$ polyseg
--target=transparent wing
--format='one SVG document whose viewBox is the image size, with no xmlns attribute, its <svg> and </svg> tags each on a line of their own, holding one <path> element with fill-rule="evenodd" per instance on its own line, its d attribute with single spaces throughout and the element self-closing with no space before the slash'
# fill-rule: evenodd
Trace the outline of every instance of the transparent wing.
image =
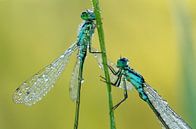
<svg viewBox="0 0 196 129">
<path fill-rule="evenodd" d="M 69 47 L 61 56 L 52 62 L 52 63 L 41 70 L 29 79 L 27 80 L 19 86 L 16 90 L 13 95 L 13 101 L 18 104 L 24 104 L 30 106 L 33 104 L 37 103 L 36 102 L 41 100 L 43 96 L 45 96 L 48 92 L 51 89 L 58 78 L 60 74 L 61 74 L 65 67 L 71 54 L 76 50 L 77 46 L 75 43 Z"/>
<path fill-rule="evenodd" d="M 177 114 L 171 109 L 166 101 L 151 87 L 147 84 L 144 84 L 144 90 L 152 104 L 156 111 L 160 114 L 161 118 L 162 118 L 169 128 L 170 129 L 191 129 L 191 127 Z"/>
<path fill-rule="evenodd" d="M 72 78 L 71 79 L 69 91 L 70 93 L 70 98 L 74 101 L 76 101 L 77 97 L 77 94 L 79 86 L 79 81 L 81 80 L 79 76 L 80 66 L 80 61 L 78 57 L 74 68 L 74 69 L 72 73 Z"/>
<path fill-rule="evenodd" d="M 97 61 L 98 64 L 100 69 L 103 70 L 102 57 L 100 56 L 103 56 L 99 53 L 93 53 L 94 56 Z M 111 82 L 115 82 L 117 80 L 117 76 L 115 76 L 109 69 L 109 71 Z M 131 90 L 133 87 L 131 83 L 126 81 L 127 90 Z M 110 61 L 108 61 L 108 65 L 112 66 L 115 70 L 116 71 L 119 69 L 114 65 L 115 64 Z M 123 88 L 124 90 L 123 82 L 122 80 L 119 87 L 119 88 Z M 91 49 L 96 52 L 97 50 L 94 48 Z"/>
</svg>

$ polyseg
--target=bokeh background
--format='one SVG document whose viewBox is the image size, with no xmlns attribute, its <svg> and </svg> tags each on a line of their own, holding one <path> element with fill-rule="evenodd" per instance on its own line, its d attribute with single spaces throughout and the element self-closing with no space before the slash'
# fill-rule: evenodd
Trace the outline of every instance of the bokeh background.
<svg viewBox="0 0 196 129">
<path fill-rule="evenodd" d="M 38 103 L 30 107 L 14 104 L 12 100 L 12 95 L 15 89 L 24 81 L 61 54 L 76 40 L 77 30 L 80 23 L 81 23 L 80 14 L 85 9 L 91 8 L 91 0 L 0 0 L 0 129 L 69 129 L 73 128 L 75 104 L 69 98 L 69 84 L 72 71 L 75 62 L 76 54 L 73 55 L 69 64 L 51 92 Z M 114 62 L 121 56 L 128 57 L 133 68 L 144 76 L 147 82 L 155 89 L 169 102 L 170 106 L 190 124 L 194 128 L 196 128 L 196 112 L 195 63 L 195 56 L 194 52 L 195 48 L 196 32 L 196 0 L 190 0 L 185 1 L 181 0 L 125 0 L 121 1 L 117 0 L 103 0 L 101 4 L 108 58 Z M 99 75 L 104 75 L 97 66 L 95 59 L 89 54 L 85 63 L 84 74 L 85 81 L 82 88 L 80 121 L 79 126 L 80 129 L 109 129 L 108 105 L 107 94 L 105 85 L 100 80 Z M 157 119 L 147 104 L 140 100 L 136 91 L 134 90 L 129 93 L 129 99 L 115 111 L 116 123 L 118 129 L 159 129 L 160 125 Z M 116 103 L 123 97 L 123 93 L 121 89 L 113 88 L 113 93 L 114 103 Z M 99 48 L 98 38 L 96 31 L 93 41 L 93 46 Z"/>
</svg>

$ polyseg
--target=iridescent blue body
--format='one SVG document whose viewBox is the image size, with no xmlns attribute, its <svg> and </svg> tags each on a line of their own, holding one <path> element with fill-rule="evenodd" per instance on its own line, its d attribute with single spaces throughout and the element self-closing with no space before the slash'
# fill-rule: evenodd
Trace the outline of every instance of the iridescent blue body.
<svg viewBox="0 0 196 129">
<path fill-rule="evenodd" d="M 82 60 L 85 58 L 87 52 L 88 46 L 90 51 L 91 47 L 91 40 L 92 36 L 94 33 L 94 31 L 96 27 L 94 22 L 95 18 L 95 16 L 93 12 L 89 10 L 87 10 L 87 13 L 84 13 L 84 11 L 81 15 L 81 18 L 84 20 L 79 29 L 78 35 L 77 38 L 77 45 L 79 49 L 78 57 Z"/>
<path fill-rule="evenodd" d="M 138 92 L 140 96 L 140 98 L 144 100 L 144 101 L 148 101 L 148 97 L 144 91 L 144 85 L 145 81 L 143 77 L 143 76 L 136 72 L 131 68 L 128 65 L 128 59 L 124 58 L 120 58 L 117 62 L 117 66 L 120 70 L 122 72 L 119 72 L 120 77 L 121 76 L 123 75 L 127 81 L 131 83 L 135 88 Z"/>
<path fill-rule="evenodd" d="M 91 54 L 91 40 L 94 33 L 94 31 L 96 27 L 94 22 L 95 18 L 95 16 L 94 12 L 90 10 L 87 10 L 81 14 L 81 18 L 84 20 L 83 22 L 80 26 L 78 32 L 77 41 L 76 41 L 78 48 L 77 61 L 74 69 L 74 73 L 72 74 L 75 74 L 73 78 L 72 78 L 70 90 L 71 93 L 70 93 L 72 100 L 74 100 L 75 101 L 77 96 L 76 96 L 78 91 L 77 90 L 78 86 L 79 88 L 81 84 L 81 82 L 83 79 L 82 75 L 83 71 L 83 67 L 84 63 L 87 53 L 88 47 Z M 72 83 L 73 81 L 73 85 Z"/>
<path fill-rule="evenodd" d="M 91 38 L 94 32 L 95 26 L 95 24 L 93 20 L 86 20 L 88 21 L 84 21 L 84 22 L 81 26 L 79 31 L 77 44 L 79 48 L 79 55 L 77 55 L 82 57 L 80 57 L 81 59 L 85 57 L 88 47 L 91 45 Z"/>
<path fill-rule="evenodd" d="M 133 85 L 138 92 L 141 99 L 148 103 L 150 107 L 153 111 L 164 126 L 166 129 L 170 129 L 169 128 L 168 126 L 160 115 L 160 114 L 155 108 L 151 102 L 144 88 L 145 88 L 145 81 L 142 75 L 141 75 L 132 69 L 128 66 L 128 60 L 125 58 L 120 58 L 117 62 L 117 67 L 123 71 L 118 74 L 122 73 L 120 74 L 126 77 L 124 78 Z M 120 104 L 117 104 L 117 108 L 119 105 Z M 122 103 L 121 101 L 120 103 Z"/>
<path fill-rule="evenodd" d="M 87 54 L 88 48 L 90 53 L 95 53 L 91 51 L 91 43 L 92 37 L 94 33 L 95 27 L 96 29 L 95 22 L 95 16 L 94 12 L 90 10 L 87 10 L 81 14 L 81 18 L 84 20 L 82 24 L 80 26 L 78 32 L 76 44 L 77 44 L 78 50 L 77 59 L 75 67 L 72 75 L 70 91 L 70 95 L 72 99 L 72 100 L 76 101 L 79 96 L 80 89 L 81 83 L 83 79 L 82 75 L 83 71 L 83 68 L 84 62 Z"/>
<path fill-rule="evenodd" d="M 117 78 L 115 82 L 111 82 L 112 85 L 124 89 L 124 98 L 117 104 L 112 108 L 115 109 L 123 102 L 128 98 L 127 89 L 131 89 L 131 86 L 129 86 L 125 83 L 131 83 L 134 88 L 138 91 L 140 98 L 146 102 L 148 104 L 162 124 L 166 129 L 191 129 L 191 127 L 178 115 L 172 110 L 164 99 L 151 87 L 146 83 L 143 77 L 143 76 L 136 72 L 129 66 L 128 65 L 128 59 L 124 58 L 120 58 L 117 62 L 117 65 L 112 67 L 113 66 L 108 65 L 109 68 L 112 74 L 111 77 L 116 76 L 117 76 Z M 105 79 L 103 76 L 102 78 L 105 80 Z M 121 80 L 122 80 L 123 83 L 121 83 Z M 115 70 L 118 69 L 118 71 Z M 122 84 L 124 85 L 122 86 L 121 84 Z"/>
<path fill-rule="evenodd" d="M 145 82 L 144 78 L 142 77 L 144 76 L 142 76 L 136 72 L 128 66 L 124 68 L 122 72 L 123 75 L 125 76 L 126 80 L 130 82 L 135 88 L 138 92 L 142 100 L 143 99 L 145 101 L 149 100 L 148 99 L 148 97 L 145 93 L 143 87 L 144 89 L 144 85 L 143 85 Z"/>
<path fill-rule="evenodd" d="M 96 27 L 94 22 L 95 18 L 95 15 L 93 11 L 89 10 L 86 10 L 88 11 L 82 13 L 80 17 L 84 20 L 79 29 L 79 32 L 77 37 L 77 41 L 78 51 L 76 64 L 74 70 L 74 71 L 72 74 L 71 84 L 70 89 L 70 95 L 72 99 L 72 100 L 76 101 L 76 111 L 75 118 L 74 129 L 77 129 L 78 127 L 79 114 L 80 104 L 80 98 L 81 84 L 83 80 L 83 68 L 85 59 L 87 54 L 87 50 L 89 49 L 89 52 L 92 53 L 100 53 L 98 52 L 92 52 L 91 49 L 91 40 L 94 33 L 94 31 Z"/>
</svg>

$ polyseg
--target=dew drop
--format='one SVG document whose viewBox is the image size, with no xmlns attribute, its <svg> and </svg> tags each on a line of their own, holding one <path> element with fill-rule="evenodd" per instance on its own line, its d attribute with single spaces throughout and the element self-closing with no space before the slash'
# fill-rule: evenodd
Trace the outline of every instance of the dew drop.
<svg viewBox="0 0 196 129">
<path fill-rule="evenodd" d="M 84 79 L 83 80 L 82 78 L 81 83 L 84 83 Z"/>
</svg>

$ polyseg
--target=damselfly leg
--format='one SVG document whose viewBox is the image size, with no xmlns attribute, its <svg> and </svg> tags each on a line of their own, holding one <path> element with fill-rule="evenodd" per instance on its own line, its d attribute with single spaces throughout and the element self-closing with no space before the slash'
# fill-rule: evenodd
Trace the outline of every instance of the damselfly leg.
<svg viewBox="0 0 196 129">
<path fill-rule="evenodd" d="M 118 103 L 113 107 L 113 110 L 117 109 L 123 102 L 126 102 L 124 101 L 128 98 L 128 94 L 127 91 L 125 78 L 123 76 L 123 80 L 121 81 L 123 81 L 124 89 L 124 98 Z"/>
<path fill-rule="evenodd" d="M 118 77 L 115 82 L 110 82 L 110 84 L 114 86 L 119 87 L 121 83 L 121 79 L 122 80 L 124 92 L 124 98 L 114 106 L 113 107 L 112 109 L 114 110 L 118 108 L 128 97 L 127 89 L 125 77 L 122 75 L 121 69 L 120 69 L 117 71 L 113 70 L 115 69 L 109 65 L 108 66 L 108 67 L 112 73 L 116 76 L 118 76 Z M 106 80 L 107 79 L 102 76 L 99 76 L 104 80 L 100 80 L 107 83 Z"/>
</svg>

